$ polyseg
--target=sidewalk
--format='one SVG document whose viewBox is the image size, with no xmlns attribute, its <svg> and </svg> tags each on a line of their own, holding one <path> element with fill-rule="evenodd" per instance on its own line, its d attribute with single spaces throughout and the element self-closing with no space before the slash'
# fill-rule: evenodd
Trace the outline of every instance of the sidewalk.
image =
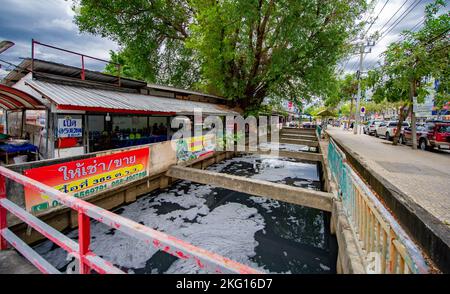
<svg viewBox="0 0 450 294">
<path fill-rule="evenodd" d="M 358 156 L 360 161 L 377 173 L 410 198 L 414 202 L 434 216 L 443 223 L 450 229 L 450 154 L 445 152 L 433 152 L 417 150 L 413 150 L 410 146 L 393 146 L 392 142 L 366 135 L 354 135 L 353 132 L 343 130 L 339 128 L 329 126 L 327 130 L 330 135 L 339 141 Z"/>
</svg>

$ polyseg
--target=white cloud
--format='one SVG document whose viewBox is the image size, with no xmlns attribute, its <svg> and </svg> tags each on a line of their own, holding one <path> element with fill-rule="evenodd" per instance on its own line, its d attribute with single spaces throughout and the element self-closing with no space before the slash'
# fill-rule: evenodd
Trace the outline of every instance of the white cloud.
<svg viewBox="0 0 450 294">
<path fill-rule="evenodd" d="M 414 7 L 416 0 L 408 0 L 404 6 L 405 0 L 391 0 L 387 2 L 386 6 L 380 14 L 367 34 L 369 36 L 379 31 L 386 33 L 384 37 L 377 42 L 370 53 L 365 56 L 363 66 L 363 71 L 365 71 L 369 68 L 373 68 L 380 59 L 380 55 L 386 50 L 389 44 L 399 40 L 401 32 L 405 30 L 410 29 L 416 25 L 421 20 L 424 15 L 425 6 L 432 0 L 420 1 L 418 5 Z M 344 73 L 351 73 L 357 70 L 359 62 L 359 55 L 354 55 L 347 63 Z M 381 10 L 386 1 L 387 0 L 379 0 L 376 5 L 371 14 L 372 19 L 376 17 Z M 411 12 L 403 14 L 405 11 L 409 11 L 408 7 L 411 8 Z M 391 31 L 387 33 L 391 26 L 393 26 Z M 393 25 L 398 21 L 399 21 L 397 25 Z M 396 15 L 397 10 L 401 8 Z M 344 60 L 343 65 L 345 64 L 346 60 Z M 401 21 L 399 20 L 405 16 Z M 391 20 L 391 18 L 395 14 L 395 15 Z"/>
<path fill-rule="evenodd" d="M 109 50 L 118 50 L 119 46 L 113 41 L 102 37 L 80 32 L 74 21 L 75 14 L 72 10 L 72 1 L 56 0 L 0 0 L 0 7 L 2 7 L 2 13 L 0 13 L 0 39 L 5 39 L 13 41 L 16 45 L 2 54 L 1 58 L 17 65 L 21 61 L 20 57 L 31 57 L 31 39 L 33 38 L 40 42 L 56 46 L 99 58 L 109 60 Z M 52 61 L 76 66 L 80 66 L 80 57 L 40 46 L 36 46 L 36 58 L 47 59 Z M 93 70 L 102 70 L 104 67 L 104 63 L 94 61 L 86 60 L 86 66 Z"/>
</svg>

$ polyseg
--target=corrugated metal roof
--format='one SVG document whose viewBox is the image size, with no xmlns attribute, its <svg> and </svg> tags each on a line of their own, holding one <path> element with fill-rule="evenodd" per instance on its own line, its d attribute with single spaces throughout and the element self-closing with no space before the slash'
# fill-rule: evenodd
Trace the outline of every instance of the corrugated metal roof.
<svg viewBox="0 0 450 294">
<path fill-rule="evenodd" d="M 192 114 L 195 108 L 201 109 L 204 114 L 222 115 L 233 114 L 239 114 L 226 106 L 208 103 L 158 97 L 140 94 L 90 88 L 86 87 L 66 85 L 35 80 L 32 80 L 25 83 L 47 98 L 51 100 L 59 106 L 65 106 L 64 109 L 70 109 L 71 106 L 74 109 L 80 109 L 84 108 L 112 110 L 127 112 L 139 111 L 168 113 L 187 114 Z"/>
<path fill-rule="evenodd" d="M 18 89 L 14 88 L 1 84 L 0 85 L 0 108 L 7 110 L 23 110 L 28 109 L 32 110 L 37 109 L 45 109 L 45 105 L 44 105 L 37 99 L 25 92 Z"/>
</svg>

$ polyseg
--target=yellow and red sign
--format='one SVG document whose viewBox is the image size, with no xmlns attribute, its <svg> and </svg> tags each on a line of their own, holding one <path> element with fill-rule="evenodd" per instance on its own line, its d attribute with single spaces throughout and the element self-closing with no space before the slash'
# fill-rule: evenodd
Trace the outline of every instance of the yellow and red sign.
<svg viewBox="0 0 450 294">
<path fill-rule="evenodd" d="M 142 178 L 148 175 L 150 148 L 144 148 L 121 152 L 113 154 L 68 162 L 26 170 L 24 171 L 24 175 L 75 197 L 81 198 L 95 194 Z M 59 202 L 51 200 L 49 197 L 29 188 L 25 188 L 25 202 L 27 210 L 35 212 L 58 206 Z"/>
</svg>

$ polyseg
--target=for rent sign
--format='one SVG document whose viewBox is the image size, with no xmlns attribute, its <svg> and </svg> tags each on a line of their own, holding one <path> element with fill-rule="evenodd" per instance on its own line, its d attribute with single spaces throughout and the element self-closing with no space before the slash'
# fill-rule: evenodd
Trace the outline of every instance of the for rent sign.
<svg viewBox="0 0 450 294">
<path fill-rule="evenodd" d="M 109 155 L 90 158 L 37 168 L 25 170 L 24 174 L 29 177 L 63 192 L 78 198 L 89 196 L 107 190 L 108 188 L 120 186 L 142 178 L 148 175 L 150 149 L 147 147 L 139 149 L 121 152 Z M 49 197 L 38 192 L 33 189 L 25 188 L 25 202 L 27 210 L 35 212 L 58 206 L 59 203 L 50 199 Z"/>
</svg>

